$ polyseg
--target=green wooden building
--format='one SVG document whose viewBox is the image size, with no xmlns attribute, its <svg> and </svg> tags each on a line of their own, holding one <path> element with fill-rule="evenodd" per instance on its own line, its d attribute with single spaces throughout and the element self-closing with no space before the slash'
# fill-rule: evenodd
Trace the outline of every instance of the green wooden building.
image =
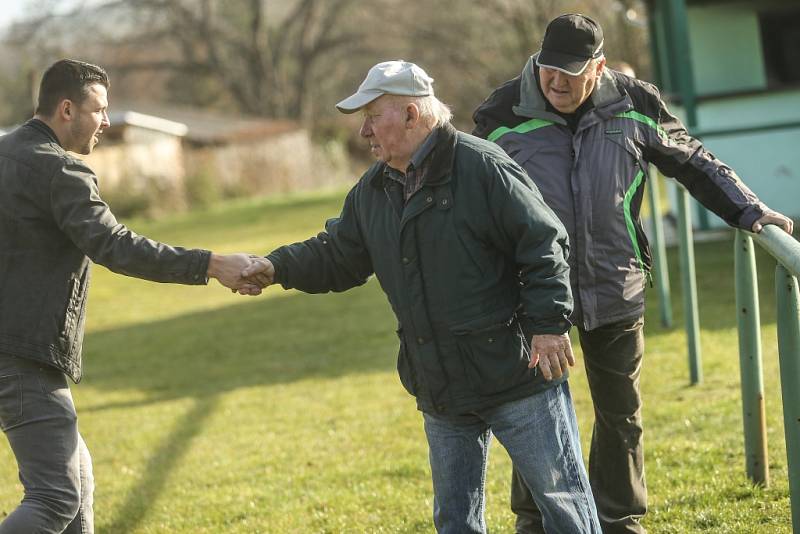
<svg viewBox="0 0 800 534">
<path fill-rule="evenodd" d="M 719 158 L 733 167 L 746 183 L 771 207 L 800 221 L 800 0 L 647 0 L 656 82 L 671 103 L 671 109 L 683 119 L 693 134 L 702 138 L 707 148 Z M 725 226 L 717 217 L 697 206 L 696 226 L 705 227 Z"/>
</svg>

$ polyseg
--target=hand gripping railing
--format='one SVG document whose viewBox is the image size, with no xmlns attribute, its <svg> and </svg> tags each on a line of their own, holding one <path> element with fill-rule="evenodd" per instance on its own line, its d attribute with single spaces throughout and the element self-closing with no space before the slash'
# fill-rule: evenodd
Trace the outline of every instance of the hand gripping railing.
<svg viewBox="0 0 800 534">
<path fill-rule="evenodd" d="M 769 481 L 761 348 L 759 310 L 756 269 L 753 240 L 777 260 L 776 281 L 777 330 L 790 494 L 793 529 L 800 532 L 800 293 L 797 279 L 800 275 L 800 243 L 776 226 L 767 224 L 758 235 L 742 231 L 736 231 L 735 250 L 736 298 L 739 337 L 743 416 L 747 475 L 757 484 L 767 485 Z"/>
</svg>

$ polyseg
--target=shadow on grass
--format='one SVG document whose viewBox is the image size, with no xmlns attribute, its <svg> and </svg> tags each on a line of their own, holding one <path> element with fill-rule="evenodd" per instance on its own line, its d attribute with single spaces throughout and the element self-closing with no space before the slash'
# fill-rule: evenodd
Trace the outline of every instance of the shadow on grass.
<svg viewBox="0 0 800 534">
<path fill-rule="evenodd" d="M 196 399 L 195 404 L 176 424 L 174 428 L 158 449 L 154 451 L 144 470 L 144 475 L 127 496 L 123 505 L 115 511 L 114 518 L 111 524 L 104 526 L 103 530 L 107 532 L 130 532 L 144 520 L 151 505 L 163 490 L 171 471 L 179 464 L 181 459 L 189 449 L 192 439 L 200 433 L 219 402 L 218 395 Z"/>
<path fill-rule="evenodd" d="M 240 388 L 290 383 L 303 380 L 339 377 L 352 374 L 394 371 L 397 341 L 393 332 L 394 319 L 377 282 L 342 295 L 317 295 L 287 294 L 278 298 L 237 299 L 228 307 L 157 322 L 93 333 L 87 336 L 85 345 L 86 384 L 101 391 L 138 390 L 145 395 L 140 399 L 79 407 L 81 413 L 139 406 L 180 398 L 191 398 L 196 402 L 155 449 L 141 478 L 114 516 L 109 532 L 132 530 L 145 519 L 150 503 L 156 502 L 169 477 L 213 413 L 222 394 Z M 711 329 L 736 328 L 732 243 L 698 244 L 698 285 L 702 326 Z M 774 292 L 771 288 L 775 262 L 761 252 L 758 258 L 761 271 L 762 319 L 765 323 L 774 322 Z M 675 328 L 680 328 L 680 284 L 676 253 L 670 252 L 670 272 L 673 282 L 673 308 L 676 312 Z M 648 304 L 648 336 L 667 332 L 657 327 L 658 303 L 652 290 Z"/>
<path fill-rule="evenodd" d="M 93 388 L 103 390 L 136 389 L 146 393 L 146 398 L 128 403 L 82 407 L 83 411 L 142 405 L 153 402 L 185 397 L 204 397 L 239 388 L 284 383 L 320 377 L 330 378 L 349 374 L 394 370 L 397 344 L 392 313 L 377 284 L 372 283 L 345 294 L 311 295 L 293 294 L 272 298 L 242 299 L 232 306 L 151 323 L 93 333 L 85 338 L 86 383 Z"/>
<path fill-rule="evenodd" d="M 384 296 L 375 282 L 344 295 L 316 295 L 288 294 L 276 298 L 244 299 L 229 307 L 178 317 L 173 319 L 89 334 L 85 341 L 86 383 L 93 389 L 111 391 L 136 389 L 145 394 L 143 399 L 79 407 L 80 413 L 141 406 L 179 398 L 193 398 L 195 403 L 153 451 L 140 479 L 130 491 L 124 503 L 114 512 L 108 532 L 130 532 L 144 520 L 152 503 L 156 502 L 172 472 L 189 450 L 192 439 L 200 433 L 214 411 L 222 394 L 239 388 L 279 384 L 318 378 L 332 378 L 352 374 L 394 370 L 397 341 L 394 331 L 394 320 Z"/>
</svg>

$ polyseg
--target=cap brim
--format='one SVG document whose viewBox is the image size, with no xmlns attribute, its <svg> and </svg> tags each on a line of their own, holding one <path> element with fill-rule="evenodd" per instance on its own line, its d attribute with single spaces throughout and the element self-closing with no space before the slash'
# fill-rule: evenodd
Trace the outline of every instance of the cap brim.
<svg viewBox="0 0 800 534">
<path fill-rule="evenodd" d="M 350 114 L 354 113 L 371 102 L 384 94 L 383 92 L 377 91 L 367 91 L 365 92 L 358 92 L 343 100 L 336 104 L 336 108 L 341 112 L 346 114 Z"/>
<path fill-rule="evenodd" d="M 537 57 L 536 62 L 537 66 L 555 69 L 570 75 L 576 76 L 582 74 L 589 62 L 593 58 L 587 58 L 545 50 L 541 50 Z"/>
</svg>

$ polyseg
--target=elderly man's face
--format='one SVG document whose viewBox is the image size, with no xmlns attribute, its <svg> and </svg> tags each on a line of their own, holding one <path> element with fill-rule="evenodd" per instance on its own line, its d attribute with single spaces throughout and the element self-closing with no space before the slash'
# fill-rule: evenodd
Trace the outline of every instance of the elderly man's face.
<svg viewBox="0 0 800 534">
<path fill-rule="evenodd" d="M 360 135 L 369 141 L 370 151 L 375 158 L 386 163 L 390 166 L 404 172 L 410 155 L 408 143 L 407 114 L 402 105 L 390 96 L 384 95 L 371 102 L 362 109 L 363 121 L 360 131 Z"/>
<path fill-rule="evenodd" d="M 545 67 L 539 67 L 540 86 L 543 94 L 556 110 L 562 113 L 572 113 L 590 96 L 606 62 L 604 57 L 595 63 L 590 63 L 580 75 L 575 76 L 566 74 L 558 70 Z"/>
</svg>

